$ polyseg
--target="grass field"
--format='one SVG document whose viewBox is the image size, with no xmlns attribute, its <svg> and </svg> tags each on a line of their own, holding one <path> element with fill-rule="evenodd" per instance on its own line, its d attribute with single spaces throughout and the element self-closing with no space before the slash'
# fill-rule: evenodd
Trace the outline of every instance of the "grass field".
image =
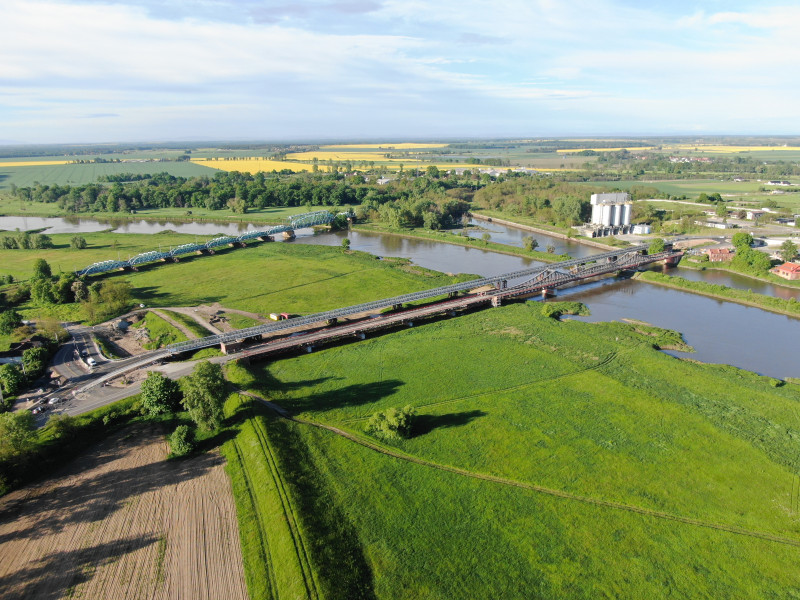
<svg viewBox="0 0 800 600">
<path fill-rule="evenodd" d="M 275 243 L 261 243 L 239 249 L 222 251 L 212 256 L 195 256 L 183 259 L 178 263 L 156 263 L 136 272 L 108 274 L 105 278 L 127 280 L 133 287 L 133 304 L 143 303 L 149 306 L 193 306 L 217 302 L 227 307 L 263 314 L 286 312 L 297 314 L 311 313 L 450 284 L 465 277 L 452 277 L 414 266 L 405 261 L 382 261 L 371 255 L 359 252 L 346 252 L 339 248 L 323 246 Z M 19 281 L 31 276 L 33 262 L 39 257 L 47 260 L 54 272 L 77 270 L 96 261 L 136 254 L 146 250 L 173 247 L 193 240 L 194 236 L 171 234 L 148 235 L 96 233 L 84 235 L 90 247 L 84 250 L 73 250 L 67 246 L 69 234 L 52 236 L 58 248 L 46 250 L 0 250 L 0 262 L 3 274 L 11 274 Z M 61 320 L 80 320 L 85 318 L 79 305 L 54 305 Z M 25 318 L 34 318 L 43 311 L 42 307 L 26 305 L 20 310 Z"/>
<path fill-rule="evenodd" d="M 71 184 L 77 185 L 96 182 L 99 176 L 123 173 L 148 174 L 167 172 L 173 175 L 186 177 L 199 176 L 213 176 L 214 171 L 193 162 L 158 162 L 63 164 L 54 164 L 37 161 L 41 163 L 36 166 L 4 166 L 0 162 L 0 189 L 9 189 L 13 183 L 18 187 L 30 187 L 39 183 L 51 185 L 56 184 L 62 185 Z"/>
<path fill-rule="evenodd" d="M 175 343 L 185 341 L 188 339 L 183 333 L 152 311 L 148 311 L 145 315 L 145 319 L 134 325 L 134 327 L 139 327 L 143 326 L 148 329 L 150 342 L 144 344 L 145 349 L 154 350 Z"/>
<path fill-rule="evenodd" d="M 365 559 L 369 574 L 356 569 L 355 581 L 369 582 L 376 598 L 531 597 L 694 597 L 783 598 L 800 593 L 796 564 L 800 554 L 800 480 L 796 444 L 800 431 L 800 388 L 732 368 L 681 361 L 652 349 L 675 340 L 654 330 L 617 323 L 590 324 L 544 318 L 537 303 L 508 306 L 261 366 L 229 368 L 229 377 L 304 419 L 339 428 L 341 434 L 300 423 L 281 422 L 269 436 L 277 454 L 299 447 L 314 467 L 309 473 L 284 472 L 290 490 L 314 489 L 350 534 L 346 552 Z M 362 432 L 367 417 L 377 409 L 413 404 L 419 414 L 413 438 L 391 445 L 375 443 Z M 331 558 L 312 551 L 311 564 L 321 573 Z M 306 529 L 311 550 L 319 532 Z M 259 461 L 257 452 L 242 459 Z"/>
</svg>

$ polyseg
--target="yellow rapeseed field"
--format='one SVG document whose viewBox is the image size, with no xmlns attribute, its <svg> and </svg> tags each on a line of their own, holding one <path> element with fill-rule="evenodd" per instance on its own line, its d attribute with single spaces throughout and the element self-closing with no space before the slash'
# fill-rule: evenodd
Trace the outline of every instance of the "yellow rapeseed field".
<svg viewBox="0 0 800 600">
<path fill-rule="evenodd" d="M 38 166 L 59 165 L 70 164 L 75 161 L 69 160 L 57 160 L 55 161 L 16 161 L 0 162 L 0 167 L 9 167 L 32 166 Z"/>
<path fill-rule="evenodd" d="M 387 152 L 343 152 L 325 151 L 322 150 L 318 151 L 310 151 L 286 154 L 287 159 L 292 160 L 312 161 L 315 157 L 320 162 L 329 160 L 343 162 L 358 162 L 363 161 L 384 162 L 388 162 L 392 160 L 403 160 L 401 159 L 388 159 L 383 155 Z"/>
<path fill-rule="evenodd" d="M 321 146 L 320 149 L 346 149 L 350 148 L 367 149 L 384 149 L 388 150 L 393 149 L 398 150 L 438 148 L 445 147 L 449 144 L 437 143 L 384 143 L 380 144 L 351 144 L 329 145 Z"/>
<path fill-rule="evenodd" d="M 725 145 L 697 144 L 680 144 L 671 146 L 664 146 L 664 150 L 694 151 L 701 152 L 724 153 L 734 153 L 758 151 L 800 151 L 800 147 L 796 146 L 747 146 Z"/>
<path fill-rule="evenodd" d="M 304 163 L 272 160 L 267 158 L 230 159 L 222 158 L 216 159 L 210 158 L 202 158 L 200 159 L 192 159 L 191 162 L 208 167 L 226 171 L 237 171 L 245 173 L 270 172 L 274 170 L 279 171 L 287 169 L 297 172 L 305 172 L 313 170 L 313 165 Z"/>
</svg>

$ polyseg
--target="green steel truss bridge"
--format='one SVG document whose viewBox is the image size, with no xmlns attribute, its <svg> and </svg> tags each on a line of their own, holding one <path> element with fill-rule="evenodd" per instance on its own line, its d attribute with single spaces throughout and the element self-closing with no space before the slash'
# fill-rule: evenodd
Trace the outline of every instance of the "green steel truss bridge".
<svg viewBox="0 0 800 600">
<path fill-rule="evenodd" d="M 658 254 L 645 255 L 648 245 L 639 245 L 579 259 L 573 259 L 549 265 L 532 267 L 500 275 L 450 285 L 309 315 L 304 317 L 294 318 L 169 345 L 163 351 L 175 354 L 238 341 L 320 323 L 332 323 L 341 318 L 387 308 L 399 308 L 404 304 L 443 296 L 454 298 L 460 293 L 491 285 L 493 290 L 475 294 L 476 299 L 481 297 L 497 305 L 502 299 L 533 294 L 538 291 L 554 289 L 565 284 L 625 269 L 635 269 L 647 264 L 663 260 L 674 260 L 682 254 L 670 249 Z M 525 282 L 508 287 L 508 281 L 520 279 Z"/>
<path fill-rule="evenodd" d="M 276 234 L 293 232 L 297 229 L 329 224 L 336 218 L 336 214 L 326 211 L 317 211 L 295 215 L 287 218 L 286 223 L 264 229 L 249 231 L 237 236 L 223 236 L 212 239 L 204 243 L 194 243 L 184 244 L 163 252 L 154 250 L 139 254 L 127 260 L 110 260 L 94 263 L 75 273 L 79 276 L 92 275 L 122 270 L 134 270 L 143 265 L 156 262 L 175 261 L 181 256 L 189 254 L 212 254 L 217 248 L 229 246 L 241 246 L 252 240 L 265 240 Z"/>
</svg>

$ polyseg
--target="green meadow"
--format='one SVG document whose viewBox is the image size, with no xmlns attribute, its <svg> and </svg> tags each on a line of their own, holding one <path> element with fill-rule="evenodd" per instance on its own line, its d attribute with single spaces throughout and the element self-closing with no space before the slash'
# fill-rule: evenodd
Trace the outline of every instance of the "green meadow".
<svg viewBox="0 0 800 600">
<path fill-rule="evenodd" d="M 137 162 L 66 164 L 19 166 L 0 166 L 0 189 L 10 189 L 13 184 L 19 187 L 31 187 L 39 183 L 47 185 L 79 185 L 96 182 L 99 176 L 123 173 L 148 174 L 167 172 L 173 175 L 186 177 L 199 176 L 213 177 L 217 170 L 190 162 Z M 61 157 L 60 160 L 71 159 L 76 157 Z M 38 160 L 49 160 L 46 158 Z"/>
<path fill-rule="evenodd" d="M 131 283 L 133 304 L 143 303 L 148 306 L 189 306 L 218 302 L 227 307 L 263 314 L 286 312 L 293 314 L 307 314 L 446 285 L 472 277 L 463 275 L 454 277 L 415 266 L 404 260 L 381 260 L 369 254 L 332 247 L 274 242 L 252 244 L 245 248 L 219 250 L 215 255 L 185 256 L 178 262 L 153 263 L 136 272 L 118 272 L 88 277 L 87 282 L 121 280 Z M 43 257 L 51 266 L 54 274 L 80 270 L 96 261 L 129 257 L 148 250 L 168 248 L 195 241 L 195 236 L 169 233 L 157 234 L 131 234 L 93 233 L 83 234 L 89 244 L 85 250 L 69 248 L 70 233 L 52 235 L 56 248 L 41 250 L 0 250 L 0 275 L 11 274 L 18 282 L 31 277 L 34 260 Z M 44 313 L 64 320 L 82 320 L 86 317 L 78 304 L 39 307 L 29 302 L 20 309 L 27 319 Z M 236 317 L 237 323 L 244 325 L 250 321 Z"/>
<path fill-rule="evenodd" d="M 665 355 L 655 347 L 675 345 L 675 336 L 654 328 L 616 323 L 591 324 L 543 317 L 539 303 L 519 303 L 270 363 L 227 367 L 230 381 L 281 406 L 299 421 L 287 421 L 248 400 L 282 477 L 309 560 L 293 568 L 336 590 L 329 597 L 428 598 L 624 597 L 629 598 L 788 598 L 800 595 L 800 484 L 797 442 L 800 437 L 800 387 L 729 367 L 706 365 Z M 363 433 L 367 418 L 376 411 L 412 404 L 418 413 L 412 438 L 392 444 L 381 443 Z M 255 470 L 268 459 L 262 446 L 240 447 L 237 462 Z M 248 570 L 269 568 L 269 538 L 258 552 L 245 549 Z M 258 526 L 276 532 L 287 520 L 273 514 Z M 258 500 L 237 492 L 241 512 Z M 243 525 L 242 537 L 254 536 L 252 525 Z"/>
</svg>

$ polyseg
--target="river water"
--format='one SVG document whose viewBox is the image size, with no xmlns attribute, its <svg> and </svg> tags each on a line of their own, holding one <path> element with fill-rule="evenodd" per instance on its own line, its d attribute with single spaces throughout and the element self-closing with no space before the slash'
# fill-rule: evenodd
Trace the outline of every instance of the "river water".
<svg viewBox="0 0 800 600">
<path fill-rule="evenodd" d="M 632 280 L 608 279 L 560 291 L 558 297 L 585 302 L 593 314 L 580 320 L 599 321 L 634 319 L 682 332 L 685 339 L 697 351 L 691 354 L 669 353 L 707 362 L 729 364 L 779 378 L 800 377 L 800 362 L 796 358 L 800 337 L 800 320 L 757 309 Z M 295 242 L 339 246 L 344 236 L 351 240 L 351 249 L 364 251 L 380 256 L 404 257 L 423 267 L 449 273 L 469 273 L 484 276 L 501 274 L 537 264 L 531 259 L 431 241 L 375 233 L 345 232 L 315 234 L 310 230 L 298 230 Z M 168 221 L 128 221 L 110 224 L 86 219 L 53 219 L 22 217 L 0 217 L 0 229 L 47 229 L 47 233 L 81 233 L 113 228 L 122 233 L 154 233 L 168 229 L 179 232 L 211 237 L 219 233 L 232 235 L 263 226 L 244 223 L 175 223 Z M 566 252 L 574 256 L 590 256 L 603 250 L 492 223 L 474 222 L 490 234 L 493 241 L 521 247 L 523 237 L 534 235 L 542 249 L 552 243 L 558 253 Z M 704 280 L 785 298 L 794 297 L 800 300 L 800 290 L 786 288 L 723 272 L 672 269 L 669 273 L 696 280 Z M 485 232 L 480 230 L 470 234 L 479 237 Z"/>
</svg>

